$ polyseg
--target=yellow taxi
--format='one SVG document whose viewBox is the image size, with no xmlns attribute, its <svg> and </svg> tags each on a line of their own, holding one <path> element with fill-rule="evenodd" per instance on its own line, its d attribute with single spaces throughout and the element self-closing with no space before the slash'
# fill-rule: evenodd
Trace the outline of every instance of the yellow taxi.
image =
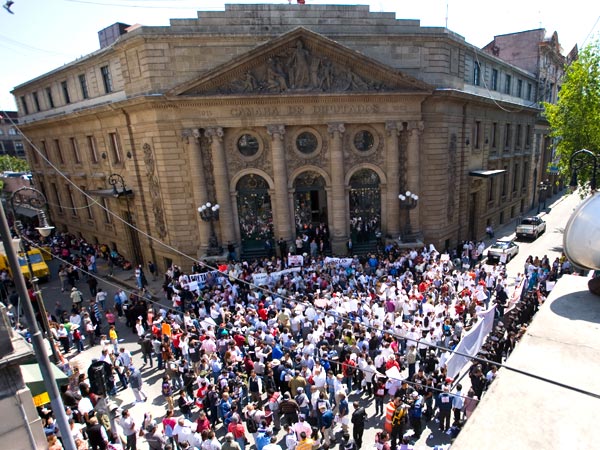
<svg viewBox="0 0 600 450">
<path fill-rule="evenodd" d="M 48 280 L 50 276 L 50 270 L 44 259 L 42 252 L 38 249 L 33 249 L 27 252 L 30 261 L 34 276 L 41 280 Z M 30 273 L 28 265 L 25 256 L 21 253 L 18 258 L 22 273 L 28 280 L 30 277 Z"/>
</svg>

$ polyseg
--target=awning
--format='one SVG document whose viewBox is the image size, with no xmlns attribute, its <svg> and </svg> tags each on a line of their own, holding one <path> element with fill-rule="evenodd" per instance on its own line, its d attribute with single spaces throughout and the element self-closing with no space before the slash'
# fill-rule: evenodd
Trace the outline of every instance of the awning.
<svg viewBox="0 0 600 450">
<path fill-rule="evenodd" d="M 43 376 L 42 375 L 38 363 L 20 365 L 23 378 L 25 383 L 30 390 L 36 404 L 36 407 L 39 401 L 44 401 L 48 396 Z M 58 386 L 67 382 L 68 382 L 68 376 L 58 368 L 58 367 L 51 363 L 52 375 Z M 49 398 L 48 401 L 39 404 L 44 404 L 49 402 Z"/>
<path fill-rule="evenodd" d="M 487 178 L 501 174 L 506 172 L 507 171 L 503 169 L 500 169 L 496 170 L 473 170 L 469 172 L 469 176 L 484 178 Z"/>
<path fill-rule="evenodd" d="M 21 215 L 30 218 L 37 217 L 39 212 L 39 211 L 35 209 L 22 206 L 15 206 L 15 212 L 17 215 Z"/>
</svg>

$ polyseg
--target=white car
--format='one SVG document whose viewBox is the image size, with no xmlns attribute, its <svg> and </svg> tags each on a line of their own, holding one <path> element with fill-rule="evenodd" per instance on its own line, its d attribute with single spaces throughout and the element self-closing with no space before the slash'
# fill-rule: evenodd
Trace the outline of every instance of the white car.
<svg viewBox="0 0 600 450">
<path fill-rule="evenodd" d="M 519 247 L 512 238 L 505 238 L 503 239 L 498 239 L 488 250 L 487 257 L 488 263 L 498 262 L 507 263 L 515 256 L 519 253 Z"/>
</svg>

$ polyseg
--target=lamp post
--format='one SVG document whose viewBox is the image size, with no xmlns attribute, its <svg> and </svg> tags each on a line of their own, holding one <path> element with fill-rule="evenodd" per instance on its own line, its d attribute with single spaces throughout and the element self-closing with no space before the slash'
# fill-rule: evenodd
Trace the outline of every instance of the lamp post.
<svg viewBox="0 0 600 450">
<path fill-rule="evenodd" d="M 600 160 L 600 156 L 586 149 L 582 149 L 573 153 L 569 161 L 569 166 L 572 176 L 569 186 L 576 189 L 578 185 L 577 175 L 579 171 L 585 168 L 591 170 L 590 179 L 591 196 L 578 206 L 569 219 L 565 227 L 563 235 L 563 248 L 568 259 L 577 267 L 600 271 L 600 194 L 597 190 L 597 172 Z M 598 284 L 593 278 L 588 285 L 592 283 Z"/>
<path fill-rule="evenodd" d="M 21 271 L 16 252 L 12 245 L 12 238 L 5 213 L 4 208 L 0 206 L 0 234 L 13 275 L 13 279 L 23 306 L 24 314 L 28 323 L 32 344 L 51 403 L 52 408 L 63 440 L 63 445 L 66 450 L 76 450 L 76 449 L 60 393 L 52 371 L 52 366 L 47 353 L 43 337 L 37 325 L 32 303 L 29 296 L 24 276 Z M 46 205 L 46 200 L 42 193 L 33 188 L 23 187 L 14 192 L 10 199 L 13 212 L 15 205 L 26 204 L 33 208 L 38 209 L 38 215 L 40 219 L 40 225 L 37 229 L 44 236 L 48 236 L 53 227 L 48 226 L 43 210 L 37 207 Z M 34 195 L 28 200 L 20 194 L 25 190 L 30 190 Z M 43 317 L 47 318 L 41 297 L 39 302 Z M 30 274 L 33 280 L 33 271 L 29 265 Z M 52 334 L 48 330 L 48 335 Z M 19 203 L 20 199 L 24 201 Z"/>
<path fill-rule="evenodd" d="M 543 210 L 547 209 L 546 208 L 546 193 L 547 189 L 551 186 L 548 180 L 544 181 L 546 182 L 543 181 L 539 183 L 538 188 L 538 206 L 537 215 L 538 213 L 539 215 L 542 202 L 542 196 L 543 198 Z"/>
<path fill-rule="evenodd" d="M 405 194 L 399 194 L 400 208 L 407 211 L 407 217 L 403 235 L 403 242 L 412 242 L 416 241 L 416 239 L 412 232 L 412 229 L 410 221 L 410 211 L 416 208 L 419 198 L 419 196 L 407 190 Z"/>
<path fill-rule="evenodd" d="M 597 178 L 598 160 L 600 157 L 591 151 L 586 149 L 582 149 L 573 153 L 569 160 L 569 167 L 572 175 L 569 186 L 575 189 L 578 185 L 578 172 L 582 169 L 590 166 L 591 162 L 592 175 L 590 181 L 590 187 L 592 191 L 595 191 L 597 187 Z"/>
<path fill-rule="evenodd" d="M 130 207 L 129 197 L 133 194 L 132 190 L 127 188 L 124 178 L 119 174 L 113 173 L 108 176 L 108 183 L 112 186 L 113 196 L 114 198 L 118 199 L 125 196 L 127 211 L 127 224 L 132 224 L 133 222 Z M 137 264 L 142 264 L 142 259 L 138 246 L 137 248 L 135 244 L 131 239 L 131 244 L 134 258 Z M 119 185 L 120 189 L 117 187 Z"/>
<path fill-rule="evenodd" d="M 47 313 L 41 291 L 39 288 L 38 279 L 33 270 L 29 253 L 28 245 L 23 241 L 23 227 L 21 222 L 16 219 L 16 209 L 18 206 L 31 209 L 37 212 L 39 225 L 36 229 L 42 237 L 48 237 L 54 228 L 53 226 L 49 226 L 44 209 L 47 203 L 46 198 L 42 192 L 30 187 L 22 187 L 13 192 L 9 200 L 14 220 L 14 230 L 18 238 L 19 245 L 28 269 L 29 275 L 29 280 L 32 286 L 39 312 L 42 326 L 49 344 L 55 362 L 60 362 L 58 352 L 51 332 Z"/>
<path fill-rule="evenodd" d="M 203 221 L 210 223 L 210 232 L 209 243 L 207 251 L 207 256 L 214 256 L 222 254 L 222 250 L 218 243 L 215 231 L 214 222 L 219 219 L 219 213 L 220 205 L 207 202 L 207 203 L 197 208 L 200 216 Z"/>
</svg>

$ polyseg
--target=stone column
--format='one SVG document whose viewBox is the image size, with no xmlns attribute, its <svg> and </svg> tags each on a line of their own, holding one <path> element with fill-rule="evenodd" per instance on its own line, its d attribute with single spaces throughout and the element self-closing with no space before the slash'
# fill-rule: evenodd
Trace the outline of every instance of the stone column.
<svg viewBox="0 0 600 450">
<path fill-rule="evenodd" d="M 348 226 L 349 220 L 344 176 L 343 145 L 342 139 L 345 128 L 344 124 L 340 123 L 328 124 L 328 132 L 331 138 L 330 149 L 331 196 L 332 222 L 329 225 L 332 242 L 331 242 L 333 253 L 339 255 L 344 255 L 346 251 L 346 242 L 348 238 Z"/>
<path fill-rule="evenodd" d="M 390 121 L 385 124 L 387 133 L 386 142 L 386 164 L 387 186 L 386 206 L 387 214 L 386 224 L 387 223 L 385 232 L 393 238 L 397 238 L 400 233 L 400 217 L 399 200 L 398 198 L 400 185 L 399 172 L 399 131 L 397 122 Z"/>
<path fill-rule="evenodd" d="M 220 231 L 220 239 L 219 244 L 225 247 L 230 242 L 235 242 L 235 235 L 232 210 L 232 205 L 230 200 L 229 185 L 229 180 L 225 150 L 223 139 L 224 133 L 221 127 L 207 128 L 204 135 L 211 140 L 211 147 L 216 198 L 216 202 L 220 205 L 219 221 L 215 223 L 216 232 Z"/>
<path fill-rule="evenodd" d="M 288 192 L 288 180 L 284 144 L 285 125 L 267 125 L 267 131 L 271 138 L 273 173 L 275 192 L 275 241 L 282 237 L 289 245 L 294 238 L 291 225 L 292 218 L 290 212 Z"/>
<path fill-rule="evenodd" d="M 409 132 L 407 150 L 407 172 L 406 176 L 407 184 L 407 189 L 419 196 L 419 200 L 416 207 L 410 211 L 410 215 L 411 225 L 414 232 L 420 232 L 420 209 L 423 199 L 420 182 L 420 156 L 421 152 L 420 137 L 424 129 L 424 125 L 422 121 L 414 121 L 409 123 L 408 132 Z"/>
<path fill-rule="evenodd" d="M 193 198 L 193 203 L 195 207 L 194 214 L 198 224 L 199 242 L 199 257 L 205 254 L 207 249 L 210 235 L 210 226 L 200 218 L 196 210 L 200 206 L 209 201 L 207 193 L 206 178 L 201 152 L 200 130 L 196 129 L 183 129 L 182 136 L 186 145 L 189 158 L 190 170 Z"/>
</svg>

